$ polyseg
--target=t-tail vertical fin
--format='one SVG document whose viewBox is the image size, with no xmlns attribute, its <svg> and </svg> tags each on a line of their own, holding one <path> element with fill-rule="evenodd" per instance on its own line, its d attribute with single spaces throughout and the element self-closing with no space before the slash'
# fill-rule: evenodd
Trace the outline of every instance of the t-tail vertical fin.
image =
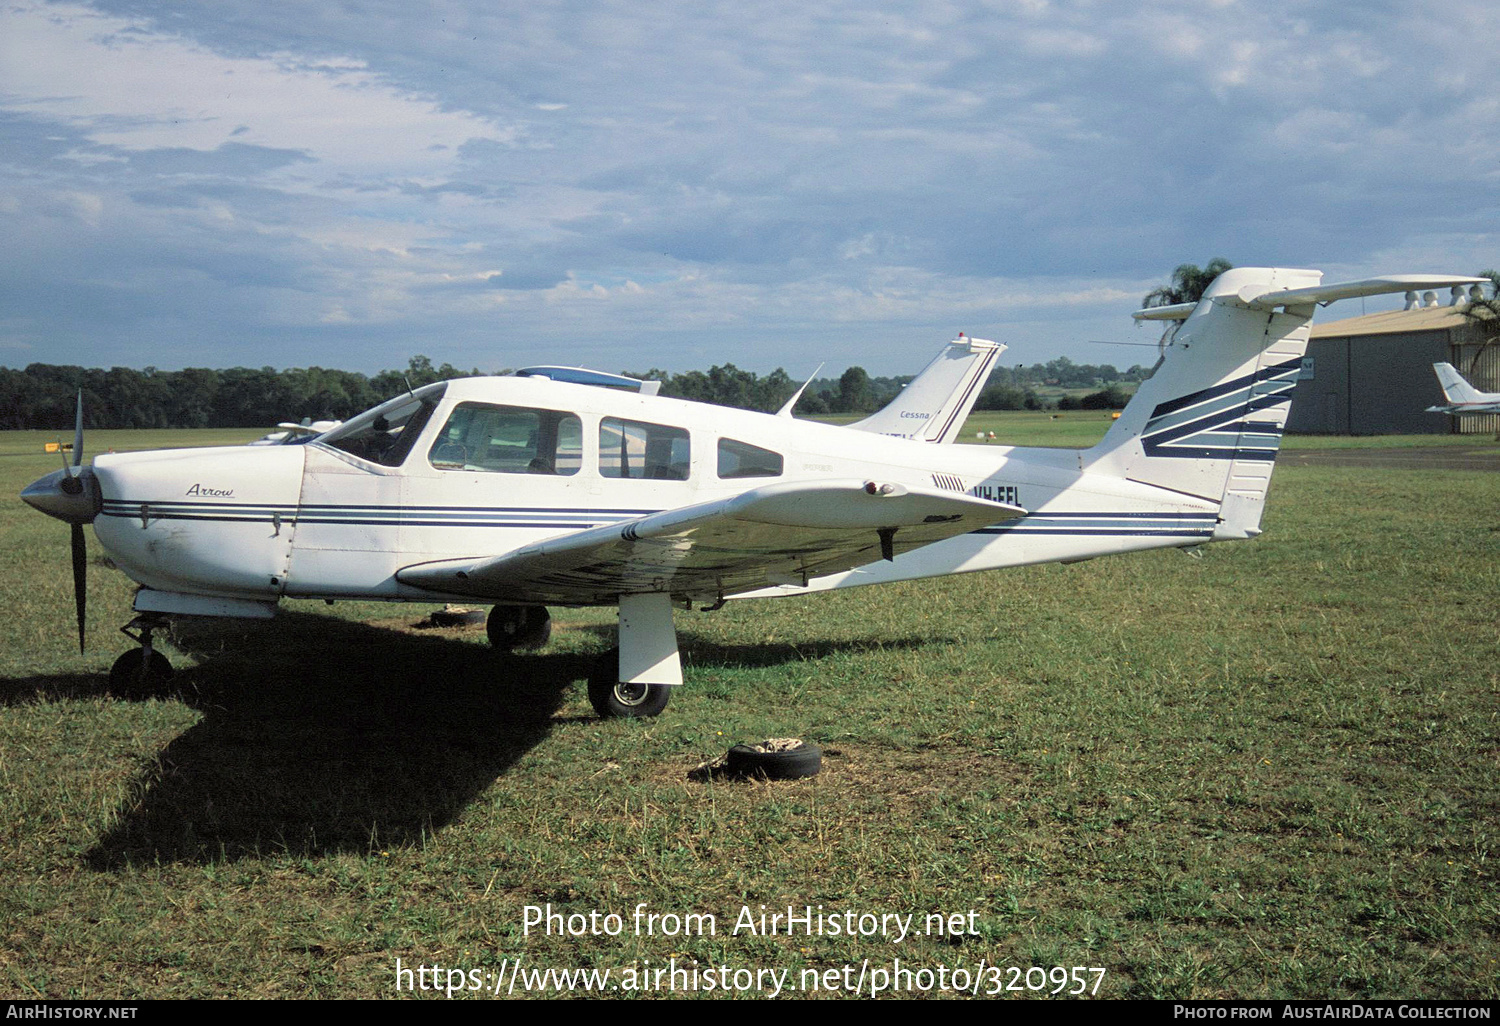
<svg viewBox="0 0 1500 1026">
<path fill-rule="evenodd" d="M 1216 541 L 1258 535 L 1261 515 L 1316 307 L 1341 299 L 1468 283 L 1477 279 L 1421 275 L 1396 276 L 1329 285 L 1320 285 L 1321 271 L 1238 267 L 1218 277 L 1198 304 L 1138 311 L 1136 318 L 1178 322 L 1164 338 L 1164 357 L 1100 443 L 1082 454 L 1083 470 L 1111 475 L 1221 503 Z"/>
</svg>

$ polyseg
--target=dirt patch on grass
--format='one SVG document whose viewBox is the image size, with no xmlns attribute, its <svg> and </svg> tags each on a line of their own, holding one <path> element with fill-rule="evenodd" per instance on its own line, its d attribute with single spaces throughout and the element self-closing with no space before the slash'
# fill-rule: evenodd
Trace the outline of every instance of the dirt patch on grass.
<svg viewBox="0 0 1500 1026">
<path fill-rule="evenodd" d="M 825 772 L 833 772 L 847 785 L 860 791 L 886 796 L 894 810 L 920 812 L 939 802 L 952 800 L 955 795 L 1004 789 L 1023 778 L 1023 770 L 990 754 L 963 749 L 900 751 L 860 746 L 825 748 Z"/>
</svg>

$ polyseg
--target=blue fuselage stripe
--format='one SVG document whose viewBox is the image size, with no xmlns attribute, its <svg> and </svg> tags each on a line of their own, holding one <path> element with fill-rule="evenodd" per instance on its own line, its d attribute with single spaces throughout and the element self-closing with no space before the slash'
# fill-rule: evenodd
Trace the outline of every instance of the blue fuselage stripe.
<svg viewBox="0 0 1500 1026">
<path fill-rule="evenodd" d="M 424 527 L 580 530 L 648 515 L 655 510 L 608 510 L 541 508 L 318 506 L 299 507 L 224 503 L 150 502 L 107 500 L 102 516 L 130 519 L 257 523 L 281 522 L 286 525 Z M 1215 513 L 1050 511 L 979 529 L 974 534 L 1153 536 L 1199 537 L 1211 534 L 1217 518 Z"/>
</svg>

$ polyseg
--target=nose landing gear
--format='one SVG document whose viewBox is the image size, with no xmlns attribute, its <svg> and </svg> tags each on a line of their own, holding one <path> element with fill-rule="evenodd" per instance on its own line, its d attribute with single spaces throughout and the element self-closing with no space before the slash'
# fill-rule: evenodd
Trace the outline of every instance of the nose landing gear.
<svg viewBox="0 0 1500 1026">
<path fill-rule="evenodd" d="M 139 700 L 162 696 L 168 681 L 172 678 L 174 671 L 168 659 L 153 647 L 153 631 L 168 628 L 169 618 L 159 613 L 146 613 L 137 616 L 120 630 L 141 646 L 126 652 L 117 659 L 109 671 L 108 684 L 110 693 L 124 699 Z"/>
</svg>

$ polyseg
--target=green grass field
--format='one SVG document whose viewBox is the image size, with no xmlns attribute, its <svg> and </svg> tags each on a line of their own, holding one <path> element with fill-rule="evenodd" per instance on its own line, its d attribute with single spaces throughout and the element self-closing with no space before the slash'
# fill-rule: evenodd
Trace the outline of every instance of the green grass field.
<svg viewBox="0 0 1500 1026">
<path fill-rule="evenodd" d="M 1040 446 L 1076 448 L 1086 447 L 1098 441 L 1111 423 L 1111 411 L 1018 411 L 1014 412 L 980 412 L 969 415 L 957 441 L 973 444 Z M 1328 449 L 1487 444 L 1492 440 L 1485 436 L 1464 436 L 1444 434 L 1345 436 L 1288 435 L 1283 440 L 1283 447 L 1289 449 Z M 850 423 L 861 418 L 857 415 L 832 415 L 815 419 L 832 423 Z M 976 438 L 976 433 L 995 433 L 993 444 Z"/>
<path fill-rule="evenodd" d="M 613 612 L 555 610 L 554 642 L 539 654 L 501 659 L 475 630 L 415 630 L 430 606 L 289 603 L 274 622 L 180 621 L 172 642 L 179 697 L 132 703 L 103 696 L 102 675 L 126 641 L 131 587 L 91 555 L 89 651 L 80 656 L 74 636 L 66 527 L 22 506 L 20 487 L 58 465 L 36 433 L 0 435 L 0 582 L 8 614 L 0 670 L 0 980 L 6 998 L 393 997 L 398 965 L 479 973 L 560 969 L 610 969 L 617 994 L 668 995 L 674 977 L 639 979 L 649 969 L 784 971 L 789 990 L 821 980 L 933 989 L 961 969 L 980 991 L 1035 997 L 1057 982 L 1028 968 L 1102 967 L 1099 998 L 1500 998 L 1500 629 L 1500 477 L 1485 473 L 1285 467 L 1278 471 L 1262 537 L 1249 543 L 1045 566 L 678 615 L 688 683 L 658 721 L 596 720 L 580 683 L 592 658 L 612 644 Z M 798 783 L 698 780 L 688 774 L 733 742 L 797 735 L 824 746 L 824 772 Z M 907 939 L 733 932 L 740 910 L 916 915 Z M 1000 442 L 1075 445 L 1096 440 L 1108 416 L 994 414 Z M 524 928 L 527 905 L 567 914 L 622 916 L 618 936 L 550 936 Z M 255 432 L 94 433 L 89 449 L 242 441 Z M 637 931 L 635 909 L 662 917 L 712 914 L 692 936 Z M 926 936 L 927 915 L 942 913 L 957 933 Z"/>
</svg>

